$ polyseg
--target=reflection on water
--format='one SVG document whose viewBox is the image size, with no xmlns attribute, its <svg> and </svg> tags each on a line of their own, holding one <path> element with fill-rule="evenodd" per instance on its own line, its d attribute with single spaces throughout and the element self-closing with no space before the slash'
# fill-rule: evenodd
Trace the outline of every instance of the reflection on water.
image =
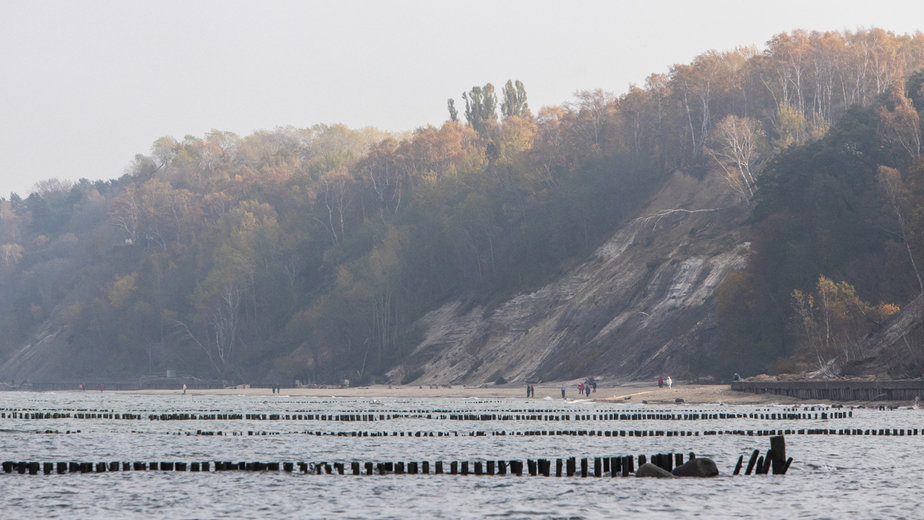
<svg viewBox="0 0 924 520">
<path fill-rule="evenodd" d="M 599 518 L 640 512 L 646 518 L 730 517 L 745 518 L 915 518 L 923 501 L 917 487 L 924 474 L 918 454 L 924 445 L 924 435 L 887 436 L 788 435 L 787 448 L 794 461 L 787 476 L 729 476 L 739 455 L 770 446 L 766 436 L 696 435 L 706 431 L 803 429 L 920 429 L 924 424 L 920 410 L 853 410 L 853 418 L 782 421 L 753 419 L 687 420 L 593 420 L 592 416 L 629 410 L 753 412 L 753 407 L 684 406 L 668 407 L 512 399 L 359 399 L 228 396 L 163 396 L 93 393 L 6 393 L 0 396 L 0 459 L 12 461 L 179 461 L 346 462 L 367 461 L 468 461 L 632 455 L 690 451 L 715 460 L 724 476 L 715 479 L 557 478 L 504 476 L 402 475 L 363 477 L 275 472 L 137 472 L 49 475 L 0 474 L 4 517 L 124 518 L 129 517 L 185 518 L 300 517 L 323 518 Z M 166 413 L 280 415 L 281 420 L 149 420 L 148 415 Z M 516 436 L 516 432 L 611 431 L 684 431 L 684 436 L 609 437 L 594 435 Z M 571 420 L 447 420 L 448 412 L 570 416 Z M 284 420 L 300 414 L 337 415 L 362 413 L 400 417 L 370 421 Z M 8 417 L 11 410 L 71 414 L 72 418 L 35 420 Z M 141 419 L 76 419 L 77 413 L 137 414 Z M 361 437 L 323 435 L 333 432 L 379 434 Z"/>
</svg>

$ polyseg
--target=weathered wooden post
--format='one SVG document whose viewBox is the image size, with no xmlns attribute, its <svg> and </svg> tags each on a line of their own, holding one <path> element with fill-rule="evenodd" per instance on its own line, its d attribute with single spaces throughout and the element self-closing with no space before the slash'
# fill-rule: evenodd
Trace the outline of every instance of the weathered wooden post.
<svg viewBox="0 0 924 520">
<path fill-rule="evenodd" d="M 771 448 L 767 456 L 771 458 L 772 474 L 785 474 L 786 458 L 785 440 L 783 436 L 774 436 L 770 438 L 770 444 Z"/>
<path fill-rule="evenodd" d="M 745 471 L 745 475 L 750 475 L 758 459 L 759 450 L 755 449 L 752 453 Z"/>
<path fill-rule="evenodd" d="M 739 475 L 741 469 L 743 464 L 743 455 L 740 455 L 738 460 L 735 466 L 733 474 L 735 476 Z"/>
</svg>

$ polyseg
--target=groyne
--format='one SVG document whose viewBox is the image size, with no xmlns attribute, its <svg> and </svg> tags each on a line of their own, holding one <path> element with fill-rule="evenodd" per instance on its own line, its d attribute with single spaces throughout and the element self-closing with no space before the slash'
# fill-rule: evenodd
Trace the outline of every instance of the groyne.
<svg viewBox="0 0 924 520">
<path fill-rule="evenodd" d="M 912 401 L 924 397 L 924 380 L 855 381 L 847 380 L 833 380 L 829 381 L 737 381 L 731 383 L 731 390 L 759 394 L 770 394 L 805 399 L 813 399 L 835 401 L 857 401 L 862 402 L 885 401 Z"/>
</svg>

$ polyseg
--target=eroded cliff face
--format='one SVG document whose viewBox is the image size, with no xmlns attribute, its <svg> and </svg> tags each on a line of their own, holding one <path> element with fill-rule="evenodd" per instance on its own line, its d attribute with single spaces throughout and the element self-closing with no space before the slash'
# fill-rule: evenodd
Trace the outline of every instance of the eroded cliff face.
<svg viewBox="0 0 924 520">
<path fill-rule="evenodd" d="M 924 353 L 920 347 L 924 342 L 924 295 L 920 295 L 902 308 L 900 312 L 891 317 L 880 329 L 867 336 L 860 350 L 864 356 L 847 361 L 843 356 L 836 357 L 822 370 L 818 370 L 817 377 L 837 376 L 853 377 L 860 376 L 870 376 L 899 379 L 924 377 Z"/>
<path fill-rule="evenodd" d="M 620 229 L 584 263 L 533 293 L 519 295 L 494 309 L 466 309 L 458 302 L 449 303 L 427 314 L 417 323 L 425 337 L 403 364 L 391 372 L 392 379 L 409 381 L 414 374 L 418 383 L 487 383 L 502 377 L 508 381 L 568 379 L 589 376 L 643 379 L 669 373 L 679 375 L 691 373 L 690 361 L 707 348 L 714 329 L 715 290 L 729 271 L 744 268 L 749 244 L 744 239 L 743 221 L 748 214 L 718 173 L 709 173 L 702 180 L 677 171 L 639 216 Z"/>
</svg>

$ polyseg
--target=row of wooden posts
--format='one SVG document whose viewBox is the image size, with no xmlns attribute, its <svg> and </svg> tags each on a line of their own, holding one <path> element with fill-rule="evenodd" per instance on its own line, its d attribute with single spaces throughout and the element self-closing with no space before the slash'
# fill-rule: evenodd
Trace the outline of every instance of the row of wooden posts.
<svg viewBox="0 0 924 520">
<path fill-rule="evenodd" d="M 631 456 L 608 456 L 590 458 L 542 459 L 516 460 L 454 461 L 448 463 L 438 461 L 431 465 L 430 461 L 392 462 L 350 462 L 349 467 L 352 475 L 368 475 L 435 474 L 488 476 L 493 475 L 580 477 L 627 476 L 635 472 L 635 458 Z M 218 472 L 227 471 L 278 472 L 314 474 L 346 474 L 347 462 L 232 462 L 228 461 L 200 462 L 75 462 L 23 462 L 7 461 L 2 463 L 3 472 L 9 474 L 32 474 L 97 473 L 127 471 L 139 471 Z M 683 464 L 683 454 L 679 453 L 653 455 L 650 461 L 670 472 L 673 463 Z M 637 457 L 639 467 L 648 460 L 644 454 Z M 690 458 L 696 457 L 691 451 Z"/>
<path fill-rule="evenodd" d="M 294 433 L 315 436 L 351 437 L 457 437 L 504 436 L 572 436 L 625 437 L 673 437 L 718 436 L 722 435 L 755 437 L 782 435 L 835 435 L 858 436 L 911 436 L 924 435 L 924 429 L 890 428 L 892 429 L 802 429 L 760 430 L 710 430 L 706 431 L 622 430 L 565 430 L 547 431 L 543 430 L 523 431 L 495 431 L 491 432 L 481 431 L 468 432 L 448 431 L 416 431 L 412 432 L 394 431 L 307 431 Z M 263 432 L 257 431 L 237 432 L 207 431 L 198 430 L 194 432 L 178 432 L 177 435 L 216 436 L 244 436 L 281 435 L 281 432 Z"/>
<path fill-rule="evenodd" d="M 432 474 L 430 461 L 392 462 L 349 462 L 351 475 L 400 475 L 435 474 L 489 476 L 515 475 L 569 477 L 629 476 L 635 472 L 635 458 L 630 455 L 587 458 L 529 459 L 525 461 L 519 460 L 505 460 L 434 462 Z M 302 473 L 307 474 L 346 474 L 346 462 L 233 462 L 229 461 L 173 462 L 116 461 L 108 462 L 38 462 L 6 461 L 1 464 L 5 474 L 36 474 L 97 473 L 136 471 L 213 472 L 233 471 Z M 759 456 L 759 450 L 753 451 L 744 474 L 767 474 L 771 467 L 774 474 L 785 474 L 793 458 L 785 459 L 785 448 L 778 457 L 772 446 L 766 456 Z M 683 453 L 665 453 L 653 455 L 650 462 L 667 471 L 683 464 Z M 732 475 L 739 475 L 744 460 L 741 455 Z M 639 468 L 649 461 L 645 455 L 639 455 L 637 459 Z M 691 451 L 689 461 L 696 456 Z"/>
<path fill-rule="evenodd" d="M 142 461 L 80 462 L 75 461 L 43 462 L 3 461 L 1 466 L 4 474 L 42 474 L 87 473 L 99 473 L 125 471 L 162 471 L 195 472 L 226 471 L 275 472 L 323 474 L 345 474 L 346 462 L 233 462 L 229 461 L 199 462 L 146 462 Z M 554 477 L 577 476 L 579 463 L 581 477 L 628 476 L 635 472 L 635 458 L 631 455 L 586 458 L 559 458 L 554 460 Z M 745 474 L 767 474 L 770 469 L 775 474 L 785 474 L 792 462 L 792 457 L 787 458 L 784 435 L 770 437 L 770 447 L 765 456 L 759 456 L 759 449 L 752 452 Z M 453 475 L 524 475 L 524 464 L 522 460 L 489 460 L 485 461 L 453 461 L 448 464 L 448 474 Z M 430 461 L 392 462 L 352 461 L 349 466 L 353 475 L 430 474 Z M 668 472 L 684 464 L 683 453 L 660 453 L 651 456 L 650 462 Z M 553 476 L 552 459 L 527 459 L 525 466 L 528 476 Z M 437 461 L 433 466 L 435 475 L 447 473 L 445 462 Z M 739 475 L 743 464 L 743 454 L 734 468 L 733 475 Z M 642 467 L 648 460 L 647 455 L 637 455 L 638 466 Z M 693 461 L 697 456 L 691 450 L 687 461 Z M 590 463 L 591 459 L 593 466 L 591 475 Z"/>
<path fill-rule="evenodd" d="M 223 421 L 241 420 L 256 421 L 311 421 L 334 422 L 364 422 L 387 421 L 399 419 L 415 419 L 465 421 L 647 421 L 657 420 L 680 421 L 748 419 L 761 420 L 816 420 L 843 419 L 852 417 L 852 411 L 838 411 L 834 412 L 712 413 L 612 413 L 577 414 L 503 414 L 491 413 L 469 414 L 450 414 L 364 413 L 344 414 L 298 413 L 276 414 L 252 413 L 175 413 L 147 414 L 146 418 L 151 421 L 196 421 L 200 420 Z M 145 418 L 144 414 L 135 413 L 53 411 L 0 411 L 0 418 L 30 420 L 78 419 L 93 420 L 141 420 Z"/>
<path fill-rule="evenodd" d="M 827 435 L 850 436 L 911 436 L 924 435 L 924 429 L 912 428 L 861 429 L 857 428 L 839 429 L 813 428 L 809 429 L 730 430 L 686 431 L 654 430 L 568 430 L 495 431 L 491 432 L 483 431 L 464 432 L 454 431 L 319 431 L 285 432 L 286 435 L 296 434 L 314 436 L 341 437 L 464 437 L 499 436 L 562 436 L 617 437 L 667 437 L 736 436 L 759 437 L 779 435 Z M 197 430 L 184 432 L 169 432 L 168 435 L 187 436 L 270 436 L 283 435 L 283 432 L 256 431 L 252 430 L 246 431 Z M 44 430 L 40 434 L 81 434 L 82 430 Z"/>
</svg>

